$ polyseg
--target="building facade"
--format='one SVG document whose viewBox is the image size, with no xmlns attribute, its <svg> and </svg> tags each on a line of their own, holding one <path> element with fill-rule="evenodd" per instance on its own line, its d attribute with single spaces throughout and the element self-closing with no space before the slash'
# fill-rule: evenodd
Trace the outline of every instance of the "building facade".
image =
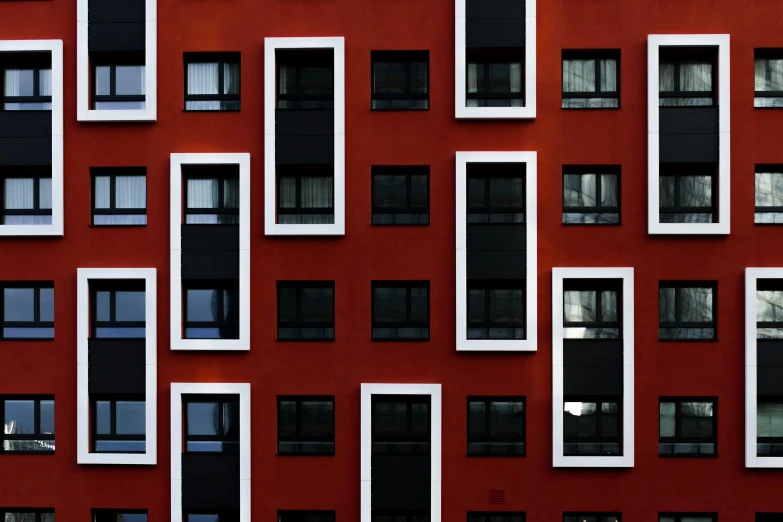
<svg viewBox="0 0 783 522">
<path fill-rule="evenodd" d="M 0 411 L 4 424 L 0 457 L 0 511 L 5 521 L 338 522 L 670 522 L 781 521 L 783 474 L 783 259 L 778 224 L 783 223 L 783 55 L 779 2 L 708 1 L 438 0 L 434 2 L 185 0 L 11 0 L 0 3 Z"/>
</svg>

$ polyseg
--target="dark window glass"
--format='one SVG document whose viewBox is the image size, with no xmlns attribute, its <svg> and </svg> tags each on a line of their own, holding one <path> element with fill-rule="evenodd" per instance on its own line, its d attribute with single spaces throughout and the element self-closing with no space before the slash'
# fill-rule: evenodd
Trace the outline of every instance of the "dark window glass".
<svg viewBox="0 0 783 522">
<path fill-rule="evenodd" d="M 659 455 L 664 456 L 717 456 L 717 437 L 716 420 L 717 408 L 715 398 L 701 399 L 696 398 L 680 399 L 661 398 L 659 405 Z"/>
<path fill-rule="evenodd" d="M 377 395 L 372 397 L 372 453 L 377 454 L 405 454 L 422 455 L 430 453 L 430 397 L 407 395 L 400 396 L 386 395 Z"/>
<path fill-rule="evenodd" d="M 146 167 L 134 167 L 132 168 L 105 168 L 91 169 L 93 176 L 93 208 L 92 225 L 147 225 L 146 204 Z"/>
<path fill-rule="evenodd" d="M 15 453 L 29 453 L 54 452 L 55 448 L 54 427 L 54 398 L 50 396 L 18 396 L 9 395 L 0 397 L 0 415 L 4 423 L 4 428 L 0 436 L 2 440 L 2 452 Z"/>
<path fill-rule="evenodd" d="M 467 517 L 467 522 L 525 522 L 527 516 L 522 512 L 503 512 L 494 511 L 490 512 L 468 512 Z"/>
<path fill-rule="evenodd" d="M 95 281 L 90 283 L 91 295 L 91 302 L 92 338 L 145 338 L 145 281 L 124 280 L 126 281 Z"/>
<path fill-rule="evenodd" d="M 93 509 L 93 522 L 147 522 L 147 510 L 125 509 Z"/>
<path fill-rule="evenodd" d="M 562 108 L 574 109 L 619 108 L 619 51 L 563 51 L 562 58 Z"/>
<path fill-rule="evenodd" d="M 7 225 L 52 225 L 52 180 L 51 173 L 43 171 L 18 169 L 14 171 L 0 174 L 0 224 Z"/>
<path fill-rule="evenodd" d="M 7 282 L 0 284 L 2 291 L 2 300 L 0 304 L 2 311 L 2 339 L 8 340 L 19 339 L 54 339 L 54 291 L 52 282 Z"/>
<path fill-rule="evenodd" d="M 216 282 L 191 280 L 183 281 L 185 328 L 185 339 L 239 339 L 239 290 L 237 281 L 224 281 Z"/>
<path fill-rule="evenodd" d="M 236 165 L 210 165 L 208 166 L 190 166 L 183 169 L 185 181 L 185 224 L 239 224 L 239 177 Z"/>
<path fill-rule="evenodd" d="M 621 522 L 622 518 L 620 513 L 565 513 L 563 516 L 563 522 Z"/>
<path fill-rule="evenodd" d="M 334 181 L 332 168 L 278 168 L 278 224 L 334 224 Z"/>
<path fill-rule="evenodd" d="M 783 166 L 765 165 L 757 165 L 755 175 L 755 224 L 783 224 Z"/>
<path fill-rule="evenodd" d="M 183 510 L 183 522 L 239 522 L 239 510 Z"/>
<path fill-rule="evenodd" d="M 396 510 L 392 511 L 382 510 L 372 510 L 372 522 L 430 522 L 430 515 L 429 511 L 424 511 Z"/>
<path fill-rule="evenodd" d="M 4 52 L 0 62 L 0 74 L 2 81 L 0 85 L 0 110 L 7 111 L 51 111 L 52 101 L 51 53 L 12 53 Z"/>
<path fill-rule="evenodd" d="M 429 51 L 372 51 L 371 56 L 373 76 L 372 89 L 372 109 L 402 110 L 429 109 L 428 90 L 429 79 L 428 74 Z"/>
<path fill-rule="evenodd" d="M 600 456 L 609 455 L 621 455 L 621 403 L 619 399 L 613 398 L 584 402 L 586 398 L 565 398 L 564 405 L 564 455 Z"/>
<path fill-rule="evenodd" d="M 491 164 L 467 164 L 467 224 L 493 223 L 525 223 L 525 217 L 525 164 L 506 164 L 495 163 Z"/>
<path fill-rule="evenodd" d="M 563 215 L 562 219 L 564 224 L 620 224 L 620 205 L 619 166 L 596 166 L 574 167 L 563 167 Z"/>
<path fill-rule="evenodd" d="M 240 111 L 240 53 L 184 53 L 186 83 L 185 102 L 185 111 Z"/>
<path fill-rule="evenodd" d="M 146 106 L 145 97 L 145 69 L 143 56 L 136 56 L 132 54 L 122 58 L 114 57 L 102 57 L 96 60 L 91 57 L 93 63 L 92 72 L 92 108 L 96 110 L 144 110 Z"/>
<path fill-rule="evenodd" d="M 757 404 L 757 456 L 783 456 L 783 398 L 777 397 L 760 397 Z"/>
<path fill-rule="evenodd" d="M 466 107 L 524 107 L 524 74 L 523 53 L 498 54 L 472 53 L 468 51 L 467 57 L 466 94 Z"/>
<path fill-rule="evenodd" d="M 91 396 L 92 451 L 97 452 L 122 453 L 144 453 L 146 449 L 146 404 L 143 396 L 132 396 L 114 397 Z"/>
<path fill-rule="evenodd" d="M 0 508 L 0 520 L 7 522 L 55 522 L 55 516 L 54 509 L 22 508 Z"/>
<path fill-rule="evenodd" d="M 387 281 L 372 281 L 372 340 L 429 340 L 429 281 L 409 282 Z"/>
<path fill-rule="evenodd" d="M 240 426 L 239 403 L 239 397 L 232 395 L 210 396 L 199 395 L 183 397 L 185 413 L 185 440 L 186 452 L 239 453 L 239 430 Z"/>
<path fill-rule="evenodd" d="M 661 282 L 659 286 L 659 339 L 664 340 L 716 340 L 716 325 L 713 311 L 717 308 L 716 282 Z"/>
<path fill-rule="evenodd" d="M 755 56 L 754 74 L 755 78 L 755 89 L 754 106 L 758 108 L 778 108 L 783 107 L 783 50 L 779 49 L 755 49 Z"/>
<path fill-rule="evenodd" d="M 716 514 L 694 513 L 675 514 L 667 513 L 659 515 L 659 522 L 715 522 L 717 518 Z"/>
<path fill-rule="evenodd" d="M 278 399 L 278 455 L 334 455 L 335 450 L 334 439 L 334 396 L 294 397 L 280 397 Z"/>
<path fill-rule="evenodd" d="M 757 339 L 763 340 L 761 342 L 771 341 L 783 339 L 783 282 L 775 280 L 757 280 L 756 301 L 757 310 L 756 325 Z"/>
<path fill-rule="evenodd" d="M 332 49 L 326 50 L 277 50 L 276 55 L 278 68 L 277 87 L 277 109 L 333 109 L 334 103 L 334 83 L 333 76 L 334 72 L 333 61 L 334 53 Z"/>
<path fill-rule="evenodd" d="M 278 511 L 278 522 L 335 522 L 335 511 Z"/>
<path fill-rule="evenodd" d="M 755 517 L 755 522 L 783 522 L 783 513 L 757 513 Z"/>
<path fill-rule="evenodd" d="M 429 225 L 429 166 L 372 166 L 372 225 Z"/>
<path fill-rule="evenodd" d="M 715 106 L 715 50 L 695 51 L 673 49 L 671 53 L 661 50 L 659 66 L 659 84 L 660 106 Z"/>
<path fill-rule="evenodd" d="M 563 314 L 564 338 L 571 339 L 621 339 L 622 280 L 609 280 L 593 279 L 591 280 L 566 280 L 564 284 L 563 299 Z"/>
<path fill-rule="evenodd" d="M 715 219 L 716 186 L 717 176 L 713 175 L 713 167 L 693 167 L 686 169 L 661 166 L 659 181 L 659 218 L 661 223 L 712 223 Z"/>
<path fill-rule="evenodd" d="M 476 280 L 468 280 L 468 339 L 525 339 L 525 281 L 511 280 L 487 281 Z"/>
<path fill-rule="evenodd" d="M 305 282 L 278 282 L 278 340 L 333 340 L 335 335 L 334 314 L 334 282 L 314 281 Z"/>
<path fill-rule="evenodd" d="M 525 399 L 521 397 L 494 397 L 488 398 L 468 397 L 468 455 L 479 456 L 525 456 Z"/>
</svg>

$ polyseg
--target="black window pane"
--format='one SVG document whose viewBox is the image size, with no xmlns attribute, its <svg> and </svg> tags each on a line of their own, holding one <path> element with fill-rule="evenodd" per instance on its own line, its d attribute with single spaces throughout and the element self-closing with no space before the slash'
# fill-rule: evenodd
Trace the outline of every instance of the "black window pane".
<svg viewBox="0 0 783 522">
<path fill-rule="evenodd" d="M 405 321 L 406 315 L 406 288 L 374 288 L 373 319 L 379 322 L 401 322 Z"/>
<path fill-rule="evenodd" d="M 486 404 L 484 401 L 468 402 L 468 432 L 469 436 L 481 436 L 486 435 L 486 424 L 485 420 Z"/>
<path fill-rule="evenodd" d="M 301 320 L 305 322 L 316 322 L 333 321 L 333 290 L 330 288 L 301 288 Z"/>
<path fill-rule="evenodd" d="M 297 405 L 296 401 L 280 401 L 279 408 L 278 428 L 280 437 L 281 436 L 291 437 L 296 436 L 297 412 Z"/>
<path fill-rule="evenodd" d="M 301 417 L 302 419 L 303 435 L 308 436 L 326 437 L 334 435 L 333 416 L 333 403 L 329 401 L 302 401 L 301 405 L 302 411 Z"/>
<path fill-rule="evenodd" d="M 713 411 L 713 403 L 709 402 L 683 402 L 681 405 L 681 434 L 683 437 L 704 438 L 712 438 L 714 434 Z"/>
<path fill-rule="evenodd" d="M 411 208 L 428 208 L 428 176 L 424 175 L 414 175 L 410 177 L 411 181 Z"/>
<path fill-rule="evenodd" d="M 405 403 L 375 403 L 373 410 L 373 433 L 374 437 L 401 437 L 408 434 L 407 421 L 407 407 Z"/>
<path fill-rule="evenodd" d="M 279 322 L 295 322 L 297 314 L 296 315 L 297 292 L 296 288 L 286 287 L 279 288 L 278 310 Z"/>
<path fill-rule="evenodd" d="M 229 437 L 238 439 L 240 423 L 239 418 L 239 402 L 227 402 L 223 404 L 223 434 Z"/>
<path fill-rule="evenodd" d="M 596 407 L 596 403 L 578 402 L 564 402 L 564 436 L 568 438 L 586 438 L 598 436 L 598 425 Z"/>
<path fill-rule="evenodd" d="M 494 401 L 490 403 L 490 431 L 489 435 L 504 437 L 521 435 L 523 433 L 524 415 L 524 407 L 522 402 L 516 402 Z"/>
<path fill-rule="evenodd" d="M 411 435 L 416 436 L 429 436 L 429 406 L 425 403 L 413 403 L 411 407 Z"/>
</svg>

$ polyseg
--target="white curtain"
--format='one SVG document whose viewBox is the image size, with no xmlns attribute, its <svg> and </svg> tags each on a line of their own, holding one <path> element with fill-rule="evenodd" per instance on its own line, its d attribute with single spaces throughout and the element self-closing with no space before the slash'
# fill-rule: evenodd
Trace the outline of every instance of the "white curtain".
<svg viewBox="0 0 783 522">
<path fill-rule="evenodd" d="M 52 178 L 39 178 L 39 209 L 52 209 Z"/>
<path fill-rule="evenodd" d="M 5 208 L 10 210 L 29 209 L 34 209 L 34 184 L 35 180 L 32 178 L 7 178 L 5 182 Z"/>
<path fill-rule="evenodd" d="M 20 95 L 21 71 L 16 69 L 6 69 L 5 71 L 4 92 L 5 96 L 11 97 Z M 20 103 L 4 103 L 4 110 L 20 110 Z"/>
<path fill-rule="evenodd" d="M 187 207 L 197 209 L 217 208 L 219 193 L 218 180 L 213 178 L 205 178 L 199 179 L 187 179 Z"/>
<path fill-rule="evenodd" d="M 146 176 L 116 176 L 116 208 L 124 208 L 135 209 L 146 208 Z"/>
<path fill-rule="evenodd" d="M 711 288 L 694 288 L 681 288 L 679 292 L 680 310 L 680 316 L 679 320 L 685 322 L 708 322 L 712 321 L 713 315 L 713 296 Z"/>
<path fill-rule="evenodd" d="M 239 63 L 223 63 L 224 71 L 224 90 L 223 94 L 239 94 Z"/>
<path fill-rule="evenodd" d="M 693 60 L 688 60 L 680 62 L 680 79 L 679 86 L 681 91 L 712 91 L 712 64 L 708 62 Z"/>
<path fill-rule="evenodd" d="M 223 206 L 226 208 L 239 208 L 239 178 L 231 178 L 223 180 L 224 195 L 223 202 Z"/>
<path fill-rule="evenodd" d="M 279 178 L 279 208 L 296 208 L 296 178 L 289 176 Z"/>
<path fill-rule="evenodd" d="M 39 96 L 52 96 L 51 81 L 51 69 L 41 69 L 39 76 Z"/>
<path fill-rule="evenodd" d="M 110 191 L 110 177 L 106 176 L 97 176 L 95 179 L 95 189 L 94 196 L 96 209 L 107 209 L 111 208 Z"/>
<path fill-rule="evenodd" d="M 618 176 L 611 174 L 601 174 L 601 205 L 607 207 L 618 206 L 618 193 L 617 186 Z"/>
<path fill-rule="evenodd" d="M 219 63 L 189 63 L 187 73 L 187 93 L 193 95 L 215 95 L 219 94 L 218 90 L 219 84 Z M 191 110 L 220 110 L 220 101 L 213 100 L 211 101 L 204 100 L 202 101 L 187 101 L 187 108 Z"/>
<path fill-rule="evenodd" d="M 712 200 L 712 178 L 709 176 L 682 176 L 678 179 L 680 186 L 680 205 L 690 207 L 710 207 Z"/>
<path fill-rule="evenodd" d="M 757 290 L 757 322 L 783 322 L 783 291 L 765 290 Z"/>
<path fill-rule="evenodd" d="M 759 403 L 757 406 L 757 437 L 783 437 L 783 403 Z"/>
<path fill-rule="evenodd" d="M 302 208 L 331 208 L 333 205 L 333 181 L 332 177 L 303 177 L 301 180 L 301 204 Z"/>
<path fill-rule="evenodd" d="M 596 61 L 592 59 L 585 60 L 571 59 L 563 60 L 563 92 L 592 92 L 596 91 L 595 78 L 595 67 Z"/>
<path fill-rule="evenodd" d="M 613 59 L 605 59 L 599 60 L 600 66 L 600 78 L 601 86 L 600 84 L 601 91 L 608 92 L 613 92 L 617 91 L 617 60 Z"/>
<path fill-rule="evenodd" d="M 468 69 L 467 80 L 468 93 L 478 93 L 478 65 L 475 63 L 468 63 Z M 478 107 L 478 100 L 474 99 L 468 99 L 466 106 L 469 107 Z"/>
<path fill-rule="evenodd" d="M 676 403 L 672 402 L 662 402 L 659 406 L 659 431 L 660 437 L 676 437 L 675 417 Z"/>
<path fill-rule="evenodd" d="M 614 322 L 618 321 L 618 308 L 617 303 L 618 293 L 615 291 L 601 291 L 601 317 L 602 321 Z"/>
<path fill-rule="evenodd" d="M 662 92 L 670 92 L 675 90 L 674 75 L 675 77 L 675 64 L 671 62 L 661 62 L 659 66 L 659 90 Z"/>
</svg>

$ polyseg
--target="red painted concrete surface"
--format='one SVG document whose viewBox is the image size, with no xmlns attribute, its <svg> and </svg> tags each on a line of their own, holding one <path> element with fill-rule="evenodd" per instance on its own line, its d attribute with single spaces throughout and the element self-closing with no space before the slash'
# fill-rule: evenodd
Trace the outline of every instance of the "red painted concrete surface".
<svg viewBox="0 0 783 522">
<path fill-rule="evenodd" d="M 0 39 L 63 39 L 65 73 L 65 238 L 0 238 L 0 280 L 55 280 L 55 341 L 0 343 L 0 393 L 53 393 L 56 398 L 56 454 L 0 456 L 0 507 L 55 507 L 58 521 L 87 521 L 92 507 L 148 508 L 150 521 L 167 521 L 170 507 L 169 382 L 251 382 L 252 398 L 252 521 L 273 522 L 277 509 L 335 509 L 340 522 L 359 520 L 359 389 L 362 382 L 431 382 L 443 384 L 443 521 L 462 522 L 470 510 L 523 510 L 531 522 L 560 521 L 562 511 L 622 511 L 624 522 L 655 521 L 659 511 L 717 511 L 722 522 L 751 522 L 756 511 L 783 511 L 783 472 L 744 469 L 744 408 L 743 271 L 746 266 L 783 266 L 782 229 L 753 225 L 754 163 L 783 163 L 783 111 L 753 110 L 753 49 L 783 46 L 783 20 L 780 2 L 768 0 L 538 0 L 538 116 L 533 122 L 459 121 L 454 120 L 454 4 L 450 0 L 158 0 L 158 122 L 151 124 L 77 123 L 76 118 L 76 0 L 16 1 L 0 3 Z M 636 467 L 624 470 L 573 470 L 552 468 L 551 369 L 551 268 L 555 266 L 635 266 L 636 384 Z M 726 237 L 647 237 L 647 131 L 646 36 L 657 33 L 731 33 L 731 234 Z M 459 354 L 455 351 L 454 186 L 455 151 L 530 150 L 538 152 L 538 276 L 539 344 L 534 354 Z M 341 238 L 265 238 L 263 232 L 263 38 L 269 36 L 345 36 L 346 54 L 346 236 Z M 251 156 L 252 350 L 242 354 L 172 353 L 169 349 L 169 154 L 175 152 L 249 152 Z M 152 467 L 76 465 L 76 270 L 80 267 L 130 267 L 158 268 L 158 464 Z M 371 343 L 369 282 L 374 279 L 430 279 L 432 340 L 426 343 Z M 659 395 L 713 395 L 719 398 L 718 459 L 660 459 L 657 454 Z M 718 342 L 662 343 L 657 340 L 657 283 L 664 278 L 718 280 Z M 527 458 L 466 458 L 466 395 L 527 395 Z M 332 343 L 276 343 L 275 282 L 286 278 L 336 281 L 336 341 Z M 565 227 L 561 224 L 562 164 L 622 164 L 622 227 Z M 560 108 L 560 55 L 563 48 L 619 48 L 621 52 L 621 110 L 565 111 Z M 431 164 L 431 225 L 427 227 L 371 227 L 370 166 L 392 164 Z M 276 394 L 334 394 L 336 398 L 336 457 L 276 457 Z M 432 109 L 421 112 L 371 112 L 370 107 L 370 51 L 429 49 Z M 240 51 L 242 58 L 242 111 L 237 113 L 183 113 L 183 51 Z M 143 228 L 90 228 L 90 166 L 147 166 L 148 226 Z M 489 489 L 506 490 L 505 506 L 488 506 Z"/>
</svg>

